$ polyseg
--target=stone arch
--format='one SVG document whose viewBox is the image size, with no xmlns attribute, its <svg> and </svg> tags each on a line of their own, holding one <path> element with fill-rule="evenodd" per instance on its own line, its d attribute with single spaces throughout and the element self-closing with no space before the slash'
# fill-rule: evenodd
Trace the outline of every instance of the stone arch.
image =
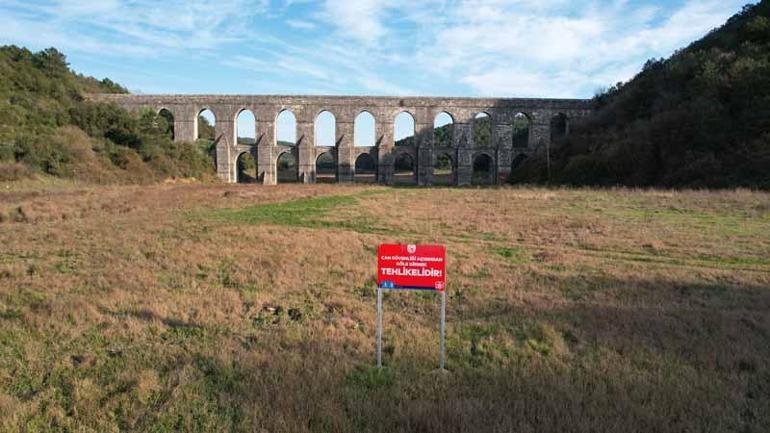
<svg viewBox="0 0 770 433">
<path fill-rule="evenodd" d="M 322 110 L 317 115 L 314 122 L 314 144 L 318 147 L 332 147 L 336 146 L 336 118 L 333 113 L 327 110 Z"/>
<path fill-rule="evenodd" d="M 354 168 L 354 181 L 358 183 L 376 183 L 377 179 L 377 166 L 374 157 L 368 153 L 362 153 L 356 158 Z"/>
<path fill-rule="evenodd" d="M 165 107 L 161 107 L 157 114 L 159 118 L 165 122 L 165 125 L 161 125 L 161 129 L 170 136 L 172 140 L 175 138 L 174 123 L 174 114 L 170 110 Z"/>
<path fill-rule="evenodd" d="M 252 153 L 248 151 L 243 151 L 236 155 L 234 166 L 234 178 L 237 183 L 257 183 L 258 177 L 258 168 L 256 159 Z"/>
<path fill-rule="evenodd" d="M 454 125 L 454 118 L 449 112 L 443 111 L 438 113 L 434 119 L 434 147 L 453 147 Z"/>
<path fill-rule="evenodd" d="M 316 183 L 332 183 L 336 182 L 337 176 L 337 162 L 333 151 L 322 152 L 315 160 L 316 174 Z"/>
<path fill-rule="evenodd" d="M 296 117 L 290 109 L 282 109 L 276 117 L 275 124 L 275 145 L 295 146 L 297 142 L 297 122 Z"/>
<path fill-rule="evenodd" d="M 297 157 L 293 151 L 285 151 L 280 153 L 276 159 L 276 177 L 277 183 L 295 183 L 299 181 L 299 174 Z"/>
<path fill-rule="evenodd" d="M 476 155 L 473 160 L 472 183 L 474 185 L 489 185 L 494 183 L 494 158 L 484 151 Z"/>
<path fill-rule="evenodd" d="M 434 155 L 433 174 L 434 184 L 439 185 L 454 185 L 456 182 L 456 166 L 455 159 L 450 152 L 441 152 Z"/>
<path fill-rule="evenodd" d="M 394 129 L 393 133 L 394 143 L 397 146 L 411 146 L 415 144 L 415 128 L 416 124 L 414 116 L 408 111 L 401 111 L 394 119 Z"/>
<path fill-rule="evenodd" d="M 475 147 L 482 148 L 487 148 L 492 147 L 493 143 L 492 130 L 492 117 L 486 112 L 482 111 L 474 115 L 472 126 L 472 134 Z"/>
<path fill-rule="evenodd" d="M 526 148 L 530 147 L 531 139 L 532 125 L 531 116 L 523 112 L 519 112 L 514 115 L 511 126 L 512 130 L 512 146 L 515 148 Z"/>
<path fill-rule="evenodd" d="M 235 118 L 235 126 L 234 130 L 236 135 L 234 143 L 245 145 L 256 145 L 256 119 L 254 114 L 249 108 L 242 108 L 237 114 Z"/>
<path fill-rule="evenodd" d="M 512 172 L 516 170 L 518 168 L 525 162 L 528 157 L 526 154 L 522 153 L 518 155 L 512 160 L 511 169 Z"/>
<path fill-rule="evenodd" d="M 371 147 L 375 146 L 375 135 L 376 121 L 374 115 L 368 111 L 364 110 L 357 115 L 354 121 L 354 147 Z"/>
<path fill-rule="evenodd" d="M 417 168 L 416 159 L 410 152 L 399 152 L 394 160 L 393 176 L 394 184 L 407 185 L 416 184 L 416 176 Z"/>
<path fill-rule="evenodd" d="M 203 139 L 213 141 L 215 140 L 215 134 L 216 116 L 212 110 L 206 106 L 197 111 L 195 133 L 196 139 L 201 140 Z"/>
<path fill-rule="evenodd" d="M 552 116 L 550 123 L 551 137 L 552 140 L 557 140 L 566 137 L 569 133 L 569 119 L 566 114 L 561 112 Z"/>
</svg>

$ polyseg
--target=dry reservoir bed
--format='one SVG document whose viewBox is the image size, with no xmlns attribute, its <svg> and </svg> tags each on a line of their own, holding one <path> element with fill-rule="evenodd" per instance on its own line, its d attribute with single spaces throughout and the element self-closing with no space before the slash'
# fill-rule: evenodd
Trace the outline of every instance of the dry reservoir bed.
<svg viewBox="0 0 770 433">
<path fill-rule="evenodd" d="M 63 184 L 0 185 L 0 431 L 122 431 L 365 432 L 369 431 L 666 432 L 761 432 L 770 425 L 770 194 L 746 191 L 705 192 L 515 189 L 398 189 L 378 187 L 161 185 L 146 187 L 87 187 Z M 448 250 L 447 375 L 437 374 L 438 297 L 430 293 L 388 293 L 385 298 L 385 370 L 374 369 L 375 247 L 382 242 L 443 243 Z"/>
</svg>

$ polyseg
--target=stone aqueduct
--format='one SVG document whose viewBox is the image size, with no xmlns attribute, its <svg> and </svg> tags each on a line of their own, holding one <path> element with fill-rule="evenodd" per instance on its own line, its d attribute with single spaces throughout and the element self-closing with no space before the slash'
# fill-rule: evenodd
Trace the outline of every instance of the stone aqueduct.
<svg viewBox="0 0 770 433">
<path fill-rule="evenodd" d="M 395 159 L 406 152 L 414 163 L 414 184 L 433 185 L 435 160 L 442 155 L 450 155 L 452 168 L 451 183 L 455 185 L 471 185 L 474 160 L 485 155 L 490 159 L 493 182 L 502 182 L 508 177 L 515 162 L 532 154 L 539 148 L 550 144 L 552 136 L 552 119 L 559 115 L 564 121 L 564 133 L 568 133 L 569 121 L 591 114 L 591 106 L 588 100 L 566 99 L 510 99 L 411 97 L 288 96 L 145 95 L 91 95 L 92 100 L 111 102 L 133 111 L 149 108 L 157 111 L 168 110 L 174 117 L 174 140 L 193 141 L 198 138 L 198 117 L 203 110 L 209 109 L 215 116 L 215 157 L 218 176 L 228 182 L 237 182 L 236 165 L 240 155 L 250 153 L 257 162 L 257 180 L 264 184 L 276 184 L 278 180 L 277 160 L 288 151 L 296 158 L 298 181 L 305 183 L 316 183 L 316 159 L 328 151 L 336 162 L 336 182 L 353 182 L 357 159 L 363 154 L 369 154 L 374 162 L 376 182 L 384 184 L 393 184 Z M 314 130 L 316 117 L 327 110 L 335 116 L 336 146 L 316 146 Z M 375 146 L 354 146 L 354 121 L 361 112 L 369 112 L 375 119 Z M 276 121 L 279 114 L 289 109 L 296 118 L 296 145 L 288 146 L 278 143 Z M 414 120 L 414 139 L 409 146 L 396 145 L 394 138 L 394 120 L 402 112 L 408 112 Z M 255 144 L 238 144 L 236 119 L 243 110 L 251 110 L 256 122 Z M 451 143 L 434 144 L 434 119 L 442 112 L 450 115 L 454 125 Z M 480 112 L 489 115 L 491 125 L 491 139 L 484 143 L 474 143 L 473 121 Z M 514 146 L 512 136 L 512 121 L 520 112 L 529 119 L 529 136 L 523 145 Z"/>
</svg>

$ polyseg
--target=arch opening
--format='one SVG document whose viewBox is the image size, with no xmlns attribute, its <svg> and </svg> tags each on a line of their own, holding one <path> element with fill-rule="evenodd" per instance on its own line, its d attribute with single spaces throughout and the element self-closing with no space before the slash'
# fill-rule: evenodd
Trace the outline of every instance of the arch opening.
<svg viewBox="0 0 770 433">
<path fill-rule="evenodd" d="M 527 154 L 521 153 L 515 157 L 512 161 L 511 166 L 511 170 L 510 175 L 508 181 L 512 183 L 517 176 L 516 175 L 517 170 L 523 165 L 528 158 Z"/>
<path fill-rule="evenodd" d="M 433 169 L 433 173 L 434 183 L 437 185 L 453 185 L 455 182 L 455 170 L 453 158 L 449 153 L 442 153 L 436 157 Z"/>
<path fill-rule="evenodd" d="M 376 124 L 374 116 L 370 113 L 366 111 L 363 111 L 358 114 L 354 121 L 354 146 L 359 147 L 371 147 L 375 146 L 375 130 Z"/>
<path fill-rule="evenodd" d="M 365 153 L 360 155 L 356 159 L 355 164 L 354 181 L 358 183 L 376 183 L 377 179 L 376 177 L 377 171 L 375 160 L 370 154 Z"/>
<path fill-rule="evenodd" d="M 297 138 L 297 124 L 295 116 L 291 110 L 286 109 L 281 111 L 277 117 L 275 135 L 276 145 L 291 146 L 295 146 Z"/>
<path fill-rule="evenodd" d="M 394 121 L 394 141 L 396 146 L 411 146 L 415 144 L 415 121 L 413 116 L 408 112 L 404 111 L 397 115 Z"/>
<path fill-rule="evenodd" d="M 162 108 L 158 113 L 158 128 L 162 131 L 169 135 L 172 140 L 175 138 L 174 123 L 174 117 L 172 112 L 165 108 Z"/>
<path fill-rule="evenodd" d="M 486 154 L 480 154 L 474 159 L 473 163 L 472 184 L 475 185 L 489 185 L 493 183 L 493 178 L 494 174 L 492 158 Z"/>
<path fill-rule="evenodd" d="M 551 137 L 552 141 L 561 139 L 568 135 L 568 119 L 565 113 L 558 113 L 551 118 L 550 126 L 551 132 Z"/>
<path fill-rule="evenodd" d="M 473 133 L 474 145 L 481 148 L 490 147 L 492 143 L 492 128 L 491 117 L 486 112 L 480 112 L 474 117 L 473 124 Z"/>
<path fill-rule="evenodd" d="M 235 176 L 237 183 L 248 184 L 257 183 L 258 177 L 257 164 L 256 160 L 250 152 L 243 152 L 237 157 L 235 166 L 236 176 Z"/>
<path fill-rule="evenodd" d="M 410 154 L 404 152 L 398 155 L 394 163 L 393 177 L 395 185 L 410 185 L 416 183 L 416 175 L 414 159 Z"/>
<path fill-rule="evenodd" d="M 520 112 L 514 116 L 512 124 L 512 145 L 516 148 L 528 148 L 530 143 L 530 137 L 531 123 L 529 117 L 525 114 Z"/>
<path fill-rule="evenodd" d="M 297 159 L 294 153 L 286 151 L 280 154 L 276 161 L 276 177 L 278 183 L 295 183 L 299 181 Z"/>
<path fill-rule="evenodd" d="M 216 119 L 212 111 L 208 109 L 202 109 L 196 117 L 196 128 L 197 134 L 196 138 L 199 148 L 216 160 L 215 141 L 215 129 Z"/>
<path fill-rule="evenodd" d="M 337 166 L 336 159 L 332 153 L 333 152 L 324 152 L 316 158 L 316 183 L 332 183 L 336 182 L 337 174 Z"/>
<path fill-rule="evenodd" d="M 336 117 L 330 112 L 325 110 L 318 114 L 314 123 L 314 144 L 318 147 L 332 147 L 336 146 Z"/>
<path fill-rule="evenodd" d="M 446 112 L 440 112 L 434 120 L 434 146 L 439 147 L 452 147 L 453 143 L 454 127 L 454 121 L 451 115 Z"/>
<path fill-rule="evenodd" d="M 237 136 L 236 143 L 243 145 L 252 145 L 256 144 L 256 120 L 254 114 L 248 109 L 242 109 L 236 118 L 236 128 L 235 128 Z"/>
</svg>

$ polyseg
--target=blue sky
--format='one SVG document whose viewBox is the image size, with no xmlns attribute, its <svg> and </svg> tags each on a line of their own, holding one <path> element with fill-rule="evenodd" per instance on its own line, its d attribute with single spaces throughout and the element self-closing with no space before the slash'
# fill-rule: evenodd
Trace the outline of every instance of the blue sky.
<svg viewBox="0 0 770 433">
<path fill-rule="evenodd" d="M 539 97 L 591 97 L 600 88 L 631 78 L 649 58 L 667 56 L 721 24 L 749 1 L 745 0 L 380 0 L 221 0 L 213 3 L 196 0 L 96 0 L 0 0 L 0 41 L 38 49 L 54 46 L 65 52 L 74 70 L 100 78 L 109 77 L 137 93 L 302 94 Z"/>
<path fill-rule="evenodd" d="M 559 0 L 326 0 L 223 0 L 214 2 L 167 0 L 79 0 L 21 1 L 0 0 L 2 22 L 0 41 L 39 49 L 54 45 L 66 53 L 74 70 L 99 77 L 110 77 L 138 93 L 355 94 L 396 95 L 591 97 L 597 89 L 632 77 L 648 58 L 666 56 L 714 28 L 740 9 L 748 0 L 607 0 L 585 1 Z"/>
</svg>

